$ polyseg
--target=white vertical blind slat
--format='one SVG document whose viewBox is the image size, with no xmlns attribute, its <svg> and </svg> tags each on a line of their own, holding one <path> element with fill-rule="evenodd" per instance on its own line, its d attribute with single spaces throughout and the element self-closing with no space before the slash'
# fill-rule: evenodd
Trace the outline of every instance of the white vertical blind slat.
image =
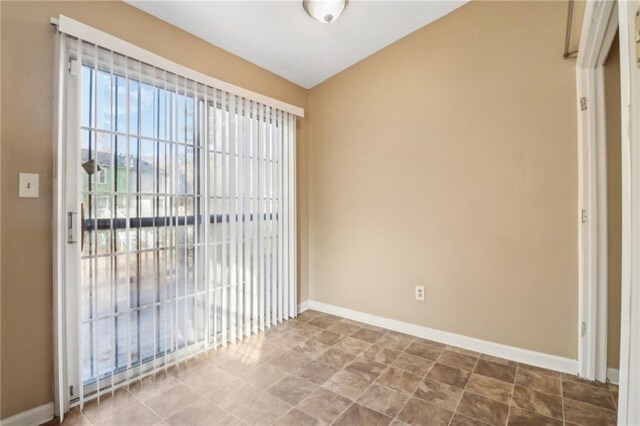
<svg viewBox="0 0 640 426">
<path fill-rule="evenodd" d="M 222 343 L 225 348 L 228 342 L 228 334 L 227 332 L 229 320 L 228 287 L 230 283 L 229 276 L 229 247 L 228 243 L 229 239 L 228 235 L 229 229 L 229 225 L 231 220 L 229 210 L 230 209 L 228 168 L 230 164 L 229 159 L 229 127 L 228 129 L 229 117 L 227 107 L 227 96 L 221 92 L 221 115 L 222 119 L 220 125 L 222 133 L 222 151 L 226 154 L 221 154 L 222 192 L 221 208 L 222 216 L 222 236 L 221 240 L 222 252 L 222 258 L 221 262 L 222 268 L 222 280 L 221 321 Z"/>
<path fill-rule="evenodd" d="M 286 320 L 289 316 L 288 289 L 289 285 L 288 262 L 288 246 L 289 240 L 288 238 L 289 230 L 285 220 L 281 222 L 282 233 L 281 254 L 281 265 L 282 270 L 281 279 L 282 284 L 283 312 L 282 319 Z M 287 122 L 286 114 L 283 112 L 280 122 L 280 133 L 282 152 L 281 158 L 283 163 L 280 171 L 282 177 L 283 199 L 283 215 L 288 217 L 289 209 L 289 190 L 288 185 L 289 181 L 287 172 L 289 164 L 287 140 L 286 136 Z"/>
<path fill-rule="evenodd" d="M 260 330 L 264 330 L 266 321 L 266 312 L 265 305 L 266 301 L 265 286 L 265 266 L 264 221 L 266 208 L 264 199 L 265 193 L 265 165 L 264 158 L 266 158 L 266 145 L 264 142 L 265 134 L 264 115 L 265 107 L 259 104 L 257 108 L 257 114 L 258 138 L 257 143 L 258 195 L 257 209 L 258 207 L 258 247 L 259 255 L 257 260 L 258 264 L 259 302 L 259 308 Z"/>
<path fill-rule="evenodd" d="M 289 238 L 289 247 L 288 260 L 290 264 L 290 286 L 289 290 L 290 308 L 290 317 L 295 317 L 297 314 L 297 254 L 297 229 L 296 192 L 297 188 L 296 184 L 297 174 L 296 160 L 297 162 L 296 151 L 295 126 L 296 125 L 295 116 L 288 113 L 288 139 L 290 166 L 287 175 L 290 180 L 289 209 L 289 217 L 288 224 L 290 229 Z"/>
<path fill-rule="evenodd" d="M 257 113 L 256 102 L 251 102 L 251 136 L 250 140 L 252 153 L 251 164 L 252 189 L 251 194 L 252 232 L 252 263 L 251 268 L 252 272 L 251 276 L 252 290 L 252 332 L 257 335 L 259 322 L 258 303 L 258 249 L 259 234 L 258 231 L 260 220 L 258 205 L 258 176 L 259 158 L 258 160 Z"/>
<path fill-rule="evenodd" d="M 282 169 L 283 165 L 282 156 L 282 124 L 280 111 L 276 111 L 275 134 L 276 132 L 276 156 L 278 167 L 276 167 L 277 177 L 277 183 L 276 187 L 278 192 L 277 203 L 278 218 L 277 225 L 278 232 L 277 245 L 277 288 L 278 296 L 277 319 L 280 323 L 283 318 L 283 296 L 282 292 L 283 288 L 282 269 L 283 261 L 282 257 L 283 249 L 283 229 L 282 225 L 283 209 L 283 188 Z"/>
</svg>

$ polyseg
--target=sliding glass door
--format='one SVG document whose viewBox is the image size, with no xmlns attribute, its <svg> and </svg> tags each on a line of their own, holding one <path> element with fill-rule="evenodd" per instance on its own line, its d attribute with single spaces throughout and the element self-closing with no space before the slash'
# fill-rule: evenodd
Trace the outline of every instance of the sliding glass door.
<svg viewBox="0 0 640 426">
<path fill-rule="evenodd" d="M 58 166 L 64 183 L 66 241 L 64 263 L 66 378 L 69 385 L 68 405 L 79 404 L 201 352 L 235 342 L 296 314 L 293 239 L 293 152 L 295 119 L 289 114 L 144 63 L 89 43 L 63 35 L 63 60 L 69 63 L 62 80 L 64 99 L 64 162 Z"/>
</svg>

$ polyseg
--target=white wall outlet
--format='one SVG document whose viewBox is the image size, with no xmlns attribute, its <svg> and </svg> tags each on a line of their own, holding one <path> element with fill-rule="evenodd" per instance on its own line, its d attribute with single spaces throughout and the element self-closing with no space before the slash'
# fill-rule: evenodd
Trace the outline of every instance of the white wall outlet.
<svg viewBox="0 0 640 426">
<path fill-rule="evenodd" d="M 415 286 L 415 299 L 420 301 L 424 301 L 425 299 L 425 287 L 423 286 Z"/>
<path fill-rule="evenodd" d="M 19 197 L 24 198 L 38 198 L 39 194 L 39 174 L 23 173 L 19 173 Z"/>
</svg>

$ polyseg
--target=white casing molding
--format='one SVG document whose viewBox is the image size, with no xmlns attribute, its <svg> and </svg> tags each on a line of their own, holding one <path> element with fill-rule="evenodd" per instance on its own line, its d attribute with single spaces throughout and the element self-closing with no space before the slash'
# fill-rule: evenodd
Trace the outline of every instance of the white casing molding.
<svg viewBox="0 0 640 426">
<path fill-rule="evenodd" d="M 54 402 L 49 402 L 49 403 L 27 410 L 7 418 L 0 421 L 0 426 L 36 426 L 49 421 L 53 419 L 54 415 Z"/>
<path fill-rule="evenodd" d="M 640 157 L 640 69 L 636 64 L 636 26 L 634 21 L 640 12 L 640 0 L 627 0 L 618 3 L 620 40 L 620 50 L 622 125 L 622 291 L 621 318 L 621 340 L 620 355 L 618 421 L 618 425 L 640 425 L 640 231 Z"/>
<path fill-rule="evenodd" d="M 409 335 L 426 339 L 510 360 L 570 374 L 577 374 L 577 360 L 515 347 L 444 331 L 434 329 L 423 326 L 383 317 L 315 301 L 310 300 L 302 302 L 300 312 L 307 309 L 311 309 L 372 325 L 381 327 Z"/>
<path fill-rule="evenodd" d="M 578 130 L 578 209 L 578 258 L 579 264 L 578 277 L 579 281 L 578 356 L 578 371 L 581 376 L 591 380 L 605 381 L 607 370 L 607 298 L 608 276 L 607 251 L 606 120 L 604 97 L 604 73 L 603 68 L 618 27 L 616 3 L 612 1 L 589 1 L 586 5 L 576 66 Z"/>
</svg>

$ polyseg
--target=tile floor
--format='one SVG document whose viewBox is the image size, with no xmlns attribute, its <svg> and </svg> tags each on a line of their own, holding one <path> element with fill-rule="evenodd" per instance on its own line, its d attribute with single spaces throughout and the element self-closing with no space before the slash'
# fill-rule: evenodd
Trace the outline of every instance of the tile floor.
<svg viewBox="0 0 640 426">
<path fill-rule="evenodd" d="M 64 424 L 93 425 L 263 425 L 388 425 L 614 425 L 616 421 L 617 386 L 587 382 L 576 377 L 484 355 L 313 311 L 306 311 L 297 317 L 227 350 L 212 352 L 123 390 L 97 404 L 89 403 L 82 413 L 75 412 L 65 418 Z"/>
</svg>

